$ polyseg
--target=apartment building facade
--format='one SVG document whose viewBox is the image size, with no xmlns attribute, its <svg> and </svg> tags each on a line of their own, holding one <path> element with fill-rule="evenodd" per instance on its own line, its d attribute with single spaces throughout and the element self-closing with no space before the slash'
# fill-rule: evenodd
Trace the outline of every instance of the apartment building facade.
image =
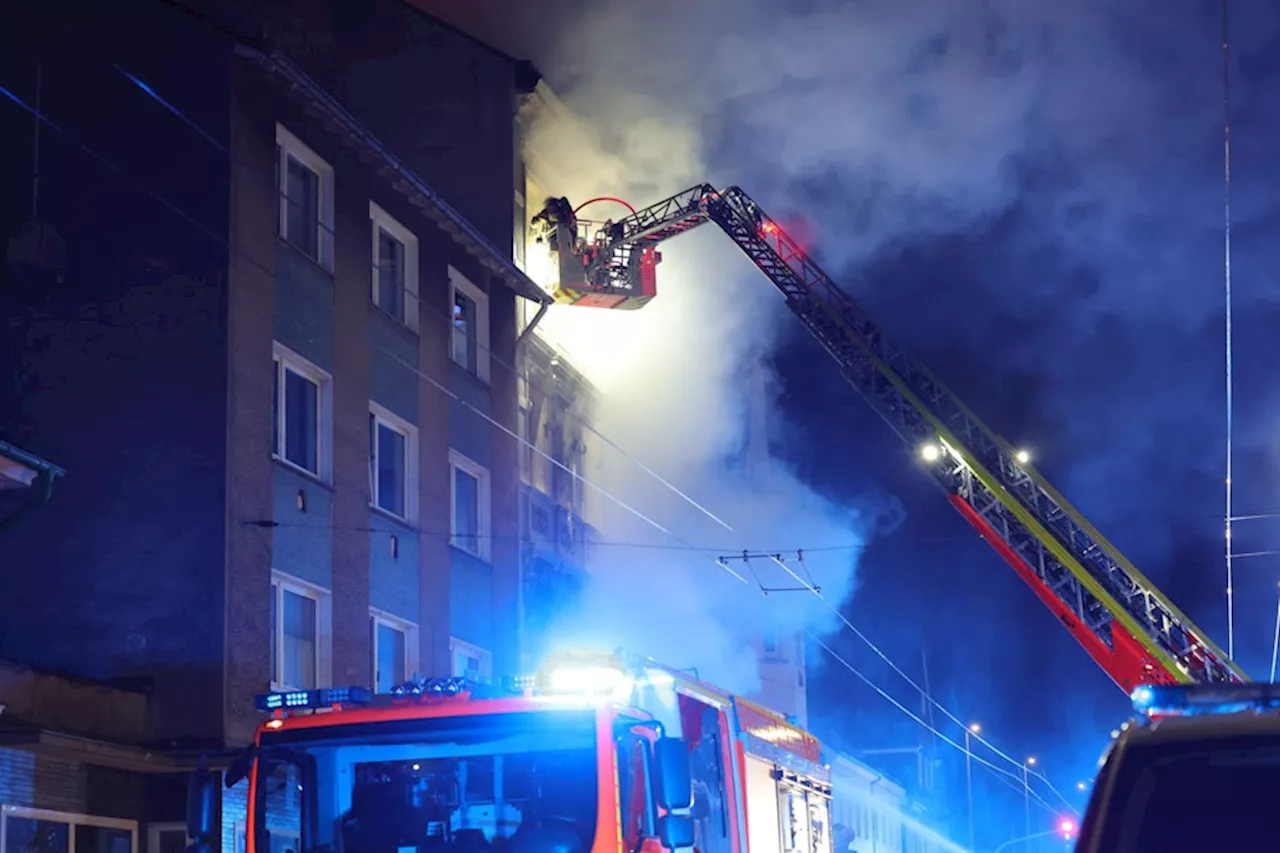
<svg viewBox="0 0 1280 853">
<path fill-rule="evenodd" d="M 56 512 L 32 513 L 1 531 L 9 571 L 0 585 L 0 655 L 119 698 L 115 726 L 83 725 L 54 747 L 40 739 L 62 719 L 24 692 L 28 732 L 0 738 L 0 822 L 20 812 L 61 839 L 112 826 L 139 852 L 180 845 L 183 773 L 198 757 L 246 743 L 260 719 L 251 699 L 267 689 L 343 683 L 387 687 L 418 672 L 485 677 L 518 665 L 520 573 L 516 304 L 546 298 L 511 261 L 513 205 L 517 190 L 516 102 L 532 70 L 396 0 L 371 2 L 360 27 L 316 26 L 309 38 L 264 40 L 161 3 L 133 0 L 66 24 L 56 3 L 10 32 L 1 84 L 16 95 L 5 117 L 31 131 L 29 150 L 4 165 L 6 235 L 36 230 L 60 261 L 19 282 L 10 250 L 2 305 L 20 339 L 23 370 L 0 407 L 0 435 L 73 471 Z M 224 798 L 224 848 L 237 849 L 243 790 Z M 14 703 L 16 678 L 0 683 L 0 702 Z M 433 81 L 404 98 L 405 80 Z"/>
</svg>

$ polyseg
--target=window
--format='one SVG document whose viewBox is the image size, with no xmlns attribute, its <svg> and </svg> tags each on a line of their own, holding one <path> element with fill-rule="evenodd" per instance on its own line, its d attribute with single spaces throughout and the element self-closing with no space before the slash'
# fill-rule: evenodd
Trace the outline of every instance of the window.
<svg viewBox="0 0 1280 853">
<path fill-rule="evenodd" d="M 329 599 L 328 593 L 312 585 L 278 572 L 272 572 L 271 621 L 272 641 L 271 658 L 272 690 L 313 689 L 327 682 Z"/>
<path fill-rule="evenodd" d="M 187 839 L 187 824 L 165 824 L 151 824 L 147 826 L 147 853 L 186 853 L 187 845 L 191 839 Z"/>
<path fill-rule="evenodd" d="M 465 678 L 474 683 L 483 684 L 488 682 L 492 674 L 492 657 L 489 652 L 474 645 L 455 638 L 450 638 L 450 649 L 452 660 L 452 667 L 451 676 Z"/>
<path fill-rule="evenodd" d="M 522 480 L 529 482 L 532 472 L 534 455 L 533 446 L 536 445 L 535 437 L 531 435 L 532 429 L 532 412 L 529 407 L 521 405 L 518 410 L 518 434 L 520 438 L 519 455 L 519 470 Z"/>
<path fill-rule="evenodd" d="M 417 669 L 417 627 L 411 623 L 375 609 L 370 610 L 372 669 L 374 688 L 376 693 L 388 693 L 396 686 L 408 681 Z"/>
<path fill-rule="evenodd" d="M 415 332 L 418 328 L 418 241 L 415 235 L 375 203 L 370 202 L 370 216 L 372 231 L 372 298 L 376 306 Z"/>
<path fill-rule="evenodd" d="M 277 124 L 276 132 L 277 152 L 277 185 L 279 192 L 279 229 L 281 237 L 330 273 L 333 268 L 334 174 L 329 164 L 281 125 Z"/>
<path fill-rule="evenodd" d="M 269 833 L 269 853 L 291 853 L 300 849 L 300 808 L 282 808 L 279 802 L 281 796 L 277 795 L 268 802 L 265 822 Z M 234 824 L 235 842 L 234 853 L 246 853 L 246 841 L 245 824 L 238 822 Z M 272 774 L 277 778 L 272 780 L 283 790 L 289 786 L 280 786 L 277 780 L 281 772 L 275 769 Z"/>
<path fill-rule="evenodd" d="M 0 813 L 0 836 L 4 839 L 6 851 L 38 851 L 42 853 L 134 853 L 138 850 L 137 825 L 135 821 L 5 805 Z"/>
<path fill-rule="evenodd" d="M 414 520 L 416 512 L 418 482 L 417 475 L 417 429 L 377 404 L 370 403 L 369 427 L 370 477 L 370 505 L 408 522 Z"/>
<path fill-rule="evenodd" d="M 451 449 L 450 454 L 450 466 L 452 502 L 451 507 L 451 545 L 487 561 L 490 556 L 490 487 L 488 470 Z"/>
<path fill-rule="evenodd" d="M 654 836 L 654 806 L 649 776 L 650 746 L 649 740 L 630 732 L 616 739 L 618 765 L 620 813 L 622 835 L 625 849 L 639 852 L 643 840 Z"/>
<path fill-rule="evenodd" d="M 151 823 L 148 827 L 148 853 L 184 853 L 189 842 L 186 829 L 185 823 L 166 822 L 162 823 Z"/>
<path fill-rule="evenodd" d="M 449 272 L 452 310 L 453 314 L 452 359 L 459 365 L 486 383 L 489 379 L 489 308 L 487 295 L 458 271 L 450 265 Z"/>
<path fill-rule="evenodd" d="M 328 478 L 328 458 L 329 392 L 330 376 L 326 373 L 276 342 L 274 358 L 273 456 L 322 479 Z"/>
<path fill-rule="evenodd" d="M 529 225 L 526 219 L 526 202 L 524 194 L 517 189 L 514 196 L 513 212 L 514 216 L 513 239 L 513 259 L 518 267 L 523 271 L 526 263 L 526 242 Z"/>
</svg>

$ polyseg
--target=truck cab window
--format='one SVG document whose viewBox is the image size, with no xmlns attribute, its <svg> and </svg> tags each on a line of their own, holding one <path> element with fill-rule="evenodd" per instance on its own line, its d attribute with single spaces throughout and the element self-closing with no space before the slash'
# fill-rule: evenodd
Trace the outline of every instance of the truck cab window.
<svg viewBox="0 0 1280 853">
<path fill-rule="evenodd" d="M 648 740 L 636 734 L 627 734 L 618 738 L 617 747 L 620 803 L 620 818 L 625 851 L 638 851 L 643 840 L 654 835 L 654 821 L 649 770 L 650 745 Z"/>
<path fill-rule="evenodd" d="M 304 802 L 310 776 L 299 763 L 264 759 L 258 783 L 259 810 L 264 816 L 263 824 L 257 829 L 255 840 L 256 853 L 301 853 L 303 826 Z"/>
</svg>

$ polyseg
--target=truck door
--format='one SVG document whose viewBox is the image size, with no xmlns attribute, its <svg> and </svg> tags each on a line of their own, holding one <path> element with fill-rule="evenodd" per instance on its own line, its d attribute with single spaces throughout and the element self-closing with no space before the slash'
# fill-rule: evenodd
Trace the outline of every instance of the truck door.
<svg viewBox="0 0 1280 853">
<path fill-rule="evenodd" d="M 832 844 L 830 834 L 830 803 L 827 797 L 807 786 L 800 783 L 798 779 L 784 777 L 779 783 L 779 813 L 781 820 L 783 853 L 832 853 Z"/>
<path fill-rule="evenodd" d="M 652 730 L 646 727 L 620 728 L 616 741 L 621 839 L 623 853 L 639 853 L 646 840 L 656 838 L 656 806 L 653 793 L 652 776 Z"/>
<path fill-rule="evenodd" d="M 744 765 L 748 845 L 750 853 L 783 853 L 780 810 L 781 801 L 775 767 L 771 762 L 746 754 Z"/>
</svg>

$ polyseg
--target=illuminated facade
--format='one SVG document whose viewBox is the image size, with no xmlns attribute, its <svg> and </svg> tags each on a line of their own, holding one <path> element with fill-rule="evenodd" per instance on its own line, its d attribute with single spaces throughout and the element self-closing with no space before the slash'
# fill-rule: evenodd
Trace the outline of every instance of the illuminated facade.
<svg viewBox="0 0 1280 853">
<path fill-rule="evenodd" d="M 537 666 L 546 650 L 543 644 L 549 626 L 576 601 L 586 581 L 586 569 L 592 543 L 599 533 L 598 495 L 586 488 L 581 478 L 594 479 L 602 458 L 602 446 L 590 426 L 598 396 L 588 380 L 570 361 L 547 328 L 538 325 L 523 337 L 519 352 L 518 425 L 523 444 L 520 449 L 520 629 L 522 662 L 527 669 Z M 548 195 L 539 182 L 537 155 L 526 143 L 519 169 L 513 230 L 513 258 L 537 281 L 544 272 L 536 268 L 537 253 L 530 250 L 529 219 Z M 550 94 L 545 83 L 539 83 L 523 105 L 517 125 L 523 139 L 531 109 L 546 109 Z M 523 299 L 517 306 L 517 329 L 523 334 L 536 317 L 537 306 Z"/>
</svg>

